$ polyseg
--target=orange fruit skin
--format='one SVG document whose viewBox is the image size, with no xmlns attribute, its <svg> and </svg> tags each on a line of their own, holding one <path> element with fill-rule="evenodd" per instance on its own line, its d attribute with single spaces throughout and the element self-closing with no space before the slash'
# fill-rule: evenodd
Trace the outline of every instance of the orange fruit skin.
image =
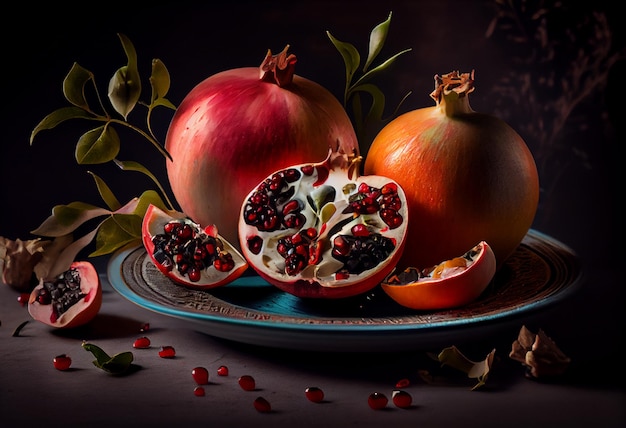
<svg viewBox="0 0 626 428">
<path fill-rule="evenodd" d="M 454 275 L 439 279 L 419 280 L 409 284 L 399 285 L 393 285 L 386 282 L 381 283 L 382 289 L 395 301 L 403 306 L 417 310 L 433 310 L 453 308 L 465 305 L 477 299 L 485 290 L 496 273 L 496 260 L 492 249 L 487 242 L 482 242 L 477 245 L 482 246 L 482 250 L 472 264 L 466 269 Z"/>
<path fill-rule="evenodd" d="M 403 256 L 399 263 L 398 269 L 430 266 L 457 256 L 482 240 L 489 242 L 496 257 L 498 268 L 514 252 L 532 225 L 539 201 L 539 181 L 534 158 L 522 138 L 506 123 L 492 116 L 474 112 L 449 117 L 437 105 L 412 111 L 399 116 L 384 127 L 374 139 L 368 152 L 364 166 L 365 175 L 373 174 L 386 176 L 397 181 L 404 189 L 409 210 L 408 236 Z"/>
<path fill-rule="evenodd" d="M 28 305 L 28 310 L 33 319 L 56 328 L 72 328 L 84 325 L 94 319 L 100 310 L 102 303 L 102 288 L 100 278 L 96 269 L 89 261 L 76 261 L 71 264 L 70 269 L 74 268 L 78 269 L 81 280 L 81 289 L 86 295 L 82 300 L 71 307 L 55 321 L 51 321 L 52 305 L 41 305 L 36 302 L 39 290 L 43 287 L 43 281 L 41 281 L 30 294 Z"/>
</svg>

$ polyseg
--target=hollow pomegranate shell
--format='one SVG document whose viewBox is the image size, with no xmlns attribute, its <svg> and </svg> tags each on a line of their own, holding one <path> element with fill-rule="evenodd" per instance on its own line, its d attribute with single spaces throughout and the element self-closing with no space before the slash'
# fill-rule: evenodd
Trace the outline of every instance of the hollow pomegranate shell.
<svg viewBox="0 0 626 428">
<path fill-rule="evenodd" d="M 45 305 L 37 302 L 38 292 L 43 288 L 44 279 L 40 280 L 39 284 L 34 288 L 30 294 L 28 305 L 28 311 L 32 318 L 43 323 L 56 328 L 72 328 L 84 325 L 94 319 L 100 310 L 102 303 L 102 288 L 100 278 L 96 269 L 89 261 L 76 261 L 71 264 L 70 269 L 77 269 L 80 279 L 80 290 L 85 296 L 59 316 L 55 318 L 51 304 Z"/>
<path fill-rule="evenodd" d="M 239 234 L 242 251 L 250 266 L 263 278 L 281 290 L 301 298 L 340 299 L 364 293 L 375 287 L 393 270 L 403 251 L 407 228 L 407 209 L 402 189 L 390 178 L 379 176 L 358 176 L 359 162 L 351 163 L 352 157 L 333 151 L 324 162 L 295 165 L 285 170 L 275 172 L 251 191 L 244 201 L 239 218 Z M 306 221 L 296 227 L 284 227 L 274 231 L 264 231 L 246 222 L 248 202 L 255 199 L 257 191 L 273 184 L 276 175 L 288 170 L 301 172 L 303 176 L 296 182 L 290 183 L 289 187 L 296 194 L 278 204 L 277 211 L 281 211 L 297 202 Z M 365 225 L 372 234 L 367 236 L 379 235 L 393 244 L 393 249 L 375 266 L 342 278 L 341 268 L 346 266 L 333 257 L 336 239 L 347 236 L 352 239 L 356 235 L 354 227 L 362 231 Z M 302 271 L 294 275 L 287 273 L 286 264 L 278 250 L 282 238 L 290 237 L 312 229 L 317 232 L 314 241 L 320 252 Z M 396 224 L 387 225 L 381 214 L 384 204 L 378 212 L 358 214 L 349 211 L 350 199 L 361 192 L 361 186 L 372 187 L 379 190 L 385 188 L 393 189 L 394 199 L 388 206 L 394 205 Z M 325 187 L 335 188 L 334 198 L 328 198 L 324 204 L 316 204 Z M 259 238 L 263 239 L 260 251 L 255 251 L 250 243 Z M 372 252 L 379 249 L 369 247 Z"/>
<path fill-rule="evenodd" d="M 539 197 L 539 180 L 534 158 L 522 137 L 505 122 L 495 117 L 473 111 L 469 104 L 469 94 L 473 89 L 473 80 L 459 83 L 459 78 L 440 84 L 431 95 L 437 102 L 436 106 L 417 109 L 399 116 L 384 127 L 374 139 L 365 161 L 364 174 L 379 174 L 395 179 L 404 188 L 409 206 L 410 235 L 399 267 L 428 266 L 450 259 L 483 240 L 491 244 L 499 268 L 519 245 L 531 226 L 537 209 Z M 463 77 L 451 72 L 452 77 Z"/>
<path fill-rule="evenodd" d="M 395 301 L 405 307 L 418 310 L 434 310 L 445 309 L 463 306 L 477 299 L 486 289 L 495 275 L 496 269 L 496 258 L 489 244 L 483 241 L 474 247 L 472 251 L 477 251 L 476 256 L 466 269 L 435 279 L 431 278 L 425 279 L 421 278 L 413 282 L 405 284 L 393 284 L 386 280 L 381 283 L 382 290 Z"/>
<path fill-rule="evenodd" d="M 187 94 L 175 112 L 166 135 L 165 147 L 172 157 L 167 163 L 167 174 L 174 195 L 182 211 L 199 224 L 218 224 L 222 235 L 234 245 L 238 245 L 237 216 L 243 200 L 250 190 L 272 172 L 291 165 L 324 159 L 330 147 L 338 147 L 347 152 L 358 151 L 358 142 L 351 122 L 341 103 L 327 89 L 315 82 L 294 74 L 290 82 L 278 84 L 263 78 L 259 68 L 245 67 L 219 72 L 202 81 Z M 283 61 L 290 60 L 288 67 L 292 67 L 296 57 L 283 57 Z"/>
<path fill-rule="evenodd" d="M 148 255 L 158 270 L 173 281 L 184 286 L 195 289 L 209 289 L 225 285 L 233 281 L 239 277 L 247 270 L 248 266 L 243 256 L 227 241 L 217 233 L 217 227 L 211 226 L 216 236 L 223 244 L 223 250 L 231 254 L 234 262 L 234 268 L 226 272 L 219 271 L 213 267 L 208 267 L 202 274 L 201 278 L 195 282 L 189 280 L 189 278 L 179 273 L 176 267 L 168 268 L 155 259 L 154 253 L 155 249 L 155 245 L 152 240 L 155 235 L 163 233 L 165 224 L 173 220 L 184 220 L 197 227 L 201 227 L 190 220 L 184 213 L 176 211 L 165 211 L 154 205 L 150 204 L 146 210 L 142 224 L 142 241 Z"/>
</svg>

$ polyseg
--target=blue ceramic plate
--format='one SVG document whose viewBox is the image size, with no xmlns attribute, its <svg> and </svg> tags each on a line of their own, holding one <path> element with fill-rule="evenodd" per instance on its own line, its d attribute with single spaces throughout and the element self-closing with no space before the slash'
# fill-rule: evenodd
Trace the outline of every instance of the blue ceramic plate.
<svg viewBox="0 0 626 428">
<path fill-rule="evenodd" d="M 489 287 L 478 300 L 461 308 L 428 312 L 411 310 L 395 303 L 378 287 L 365 295 L 339 300 L 306 300 L 295 297 L 272 286 L 256 275 L 244 276 L 225 286 L 209 290 L 194 290 L 175 284 L 156 269 L 142 246 L 124 249 L 113 256 L 108 265 L 108 278 L 114 289 L 127 299 L 143 308 L 162 314 L 190 321 L 196 329 L 214 337 L 255 345 L 304 350 L 350 352 L 375 352 L 408 350 L 455 343 L 471 329 L 473 333 L 488 333 L 511 322 L 517 322 L 521 317 L 559 302 L 573 293 L 581 282 L 582 271 L 578 258 L 571 249 L 554 239 L 531 229 L 516 251 L 499 271 Z"/>
</svg>

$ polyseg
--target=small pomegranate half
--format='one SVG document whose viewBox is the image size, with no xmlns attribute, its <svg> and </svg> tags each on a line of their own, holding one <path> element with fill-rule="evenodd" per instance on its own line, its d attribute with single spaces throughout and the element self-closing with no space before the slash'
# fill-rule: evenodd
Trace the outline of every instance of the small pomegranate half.
<svg viewBox="0 0 626 428">
<path fill-rule="evenodd" d="M 147 209 L 142 224 L 142 240 L 147 253 L 157 268 L 165 275 L 177 283 L 194 289 L 208 289 L 227 284 L 242 275 L 248 266 L 242 255 L 229 243 L 220 236 L 215 225 L 210 225 L 204 228 L 190 219 L 183 213 L 175 211 L 165 211 L 151 204 Z"/>
<path fill-rule="evenodd" d="M 71 328 L 83 325 L 94 319 L 101 307 L 102 301 L 102 289 L 99 276 L 95 268 L 89 261 L 76 261 L 71 264 L 69 269 L 52 279 L 42 279 L 30 294 L 28 305 L 28 311 L 34 319 L 56 328 Z"/>
<path fill-rule="evenodd" d="M 381 176 L 358 176 L 361 157 L 331 149 L 325 162 L 301 164 L 274 172 L 251 191 L 242 205 L 239 221 L 239 235 L 242 251 L 249 264 L 261 277 L 282 290 L 302 298 L 345 298 L 366 292 L 381 282 L 393 269 L 403 250 L 407 228 L 407 206 L 403 190 L 394 180 Z"/>
<path fill-rule="evenodd" d="M 394 301 L 406 307 L 418 310 L 432 310 L 445 309 L 462 306 L 476 300 L 488 286 L 496 272 L 496 258 L 493 251 L 487 242 L 482 241 L 463 255 L 449 260 L 444 261 L 435 266 L 426 269 L 408 268 L 396 275 L 392 275 L 380 284 L 382 288 Z"/>
</svg>

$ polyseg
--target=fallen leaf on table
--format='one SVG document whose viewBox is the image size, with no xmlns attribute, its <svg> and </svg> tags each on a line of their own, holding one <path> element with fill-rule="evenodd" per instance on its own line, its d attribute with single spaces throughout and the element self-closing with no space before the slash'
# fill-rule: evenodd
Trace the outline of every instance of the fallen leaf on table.
<svg viewBox="0 0 626 428">
<path fill-rule="evenodd" d="M 571 361 L 558 347 L 555 342 L 540 329 L 537 334 L 533 333 L 524 326 L 522 326 L 517 339 L 513 342 L 509 357 L 514 360 L 518 361 L 528 368 L 527 376 L 537 378 L 545 376 L 557 376 L 563 374 Z"/>
<path fill-rule="evenodd" d="M 438 354 L 437 359 L 442 365 L 446 365 L 467 374 L 467 377 L 473 379 L 477 379 L 478 383 L 470 389 L 475 390 L 485 384 L 494 361 L 496 349 L 494 349 L 488 354 L 484 360 L 480 361 L 473 361 L 469 359 L 455 346 L 451 346 L 444 349 Z M 428 376 L 428 374 L 423 372 L 419 374 L 424 380 L 424 376 Z"/>
</svg>

